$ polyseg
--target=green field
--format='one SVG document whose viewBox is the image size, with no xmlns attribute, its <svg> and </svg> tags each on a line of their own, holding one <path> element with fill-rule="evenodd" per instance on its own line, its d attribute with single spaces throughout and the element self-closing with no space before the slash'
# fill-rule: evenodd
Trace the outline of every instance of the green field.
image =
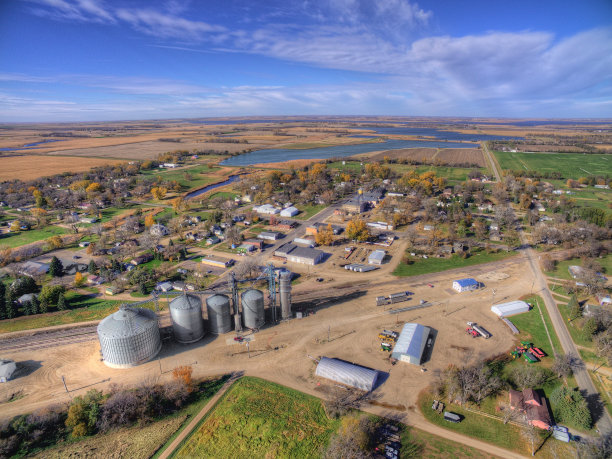
<svg viewBox="0 0 612 459">
<path fill-rule="evenodd" d="M 548 276 L 556 278 L 565 279 L 571 279 L 568 269 L 570 265 L 575 265 L 582 266 L 582 261 L 579 257 L 574 259 L 559 261 L 556 265 L 554 271 L 544 273 Z M 604 257 L 595 259 L 601 265 L 604 270 L 608 275 L 612 274 L 612 253 Z"/>
<path fill-rule="evenodd" d="M 455 254 L 449 258 L 427 258 L 429 259 L 415 258 L 414 264 L 408 265 L 402 262 L 397 267 L 393 272 L 394 275 L 401 277 L 406 277 L 424 274 L 439 272 L 451 269 L 459 268 L 496 261 L 516 255 L 516 252 L 512 252 L 500 251 L 496 253 L 488 253 L 484 251 L 477 252 L 475 250 L 472 255 L 467 259 L 463 259 Z"/>
<path fill-rule="evenodd" d="M 210 166 L 207 164 L 202 164 L 175 171 L 173 170 L 162 170 L 149 173 L 152 175 L 160 175 L 164 180 L 171 181 L 175 181 L 179 183 L 183 189 L 193 189 L 202 187 L 221 180 L 221 178 L 218 174 L 219 172 L 219 168 Z M 184 177 L 187 173 L 191 175 L 191 181 Z"/>
<path fill-rule="evenodd" d="M 527 170 L 543 172 L 561 172 L 563 179 L 577 179 L 581 177 L 587 177 L 591 175 L 612 175 L 612 155 L 590 154 L 550 153 L 516 153 L 495 151 L 494 154 L 501 168 L 509 170 Z"/>
<path fill-rule="evenodd" d="M 68 233 L 67 229 L 55 226 L 48 226 L 41 229 L 36 229 L 14 233 L 5 233 L 0 236 L 0 246 L 7 246 L 13 248 L 46 239 L 53 236 Z"/>
<path fill-rule="evenodd" d="M 320 457 L 321 452 L 339 425 L 339 421 L 328 419 L 321 401 L 314 397 L 276 384 L 250 377 L 243 377 L 234 383 L 216 406 L 173 456 L 183 458 L 220 457 L 227 458 L 247 458 L 284 457 L 307 458 Z"/>
<path fill-rule="evenodd" d="M 218 192 L 212 193 L 212 194 L 208 196 L 208 199 L 220 198 L 227 199 L 233 199 L 240 195 L 237 193 L 224 191 L 220 191 Z"/>
<path fill-rule="evenodd" d="M 307 220 L 329 206 L 323 205 L 301 205 L 296 207 L 300 210 L 300 213 L 293 218 L 301 220 Z"/>
<path fill-rule="evenodd" d="M 100 320 L 118 309 L 119 305 L 126 301 L 106 300 L 102 297 L 95 297 L 83 295 L 73 292 L 66 293 L 66 300 L 69 305 L 69 310 L 20 317 L 13 319 L 7 319 L 0 321 L 0 334 L 25 330 L 97 320 Z"/>
</svg>

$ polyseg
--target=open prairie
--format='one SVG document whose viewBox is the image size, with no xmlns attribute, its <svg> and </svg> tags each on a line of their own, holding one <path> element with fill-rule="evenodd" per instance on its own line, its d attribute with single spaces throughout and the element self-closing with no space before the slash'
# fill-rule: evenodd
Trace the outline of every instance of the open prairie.
<svg viewBox="0 0 612 459">
<path fill-rule="evenodd" d="M 0 181 L 19 178 L 21 180 L 30 180 L 45 176 L 49 176 L 67 171 L 74 172 L 79 172 L 86 171 L 94 167 L 110 164 L 117 164 L 124 161 L 113 159 L 87 158 L 78 158 L 66 156 L 59 156 L 26 155 L 20 156 L 3 157 L 1 160 L 2 167 L 0 169 Z"/>
</svg>

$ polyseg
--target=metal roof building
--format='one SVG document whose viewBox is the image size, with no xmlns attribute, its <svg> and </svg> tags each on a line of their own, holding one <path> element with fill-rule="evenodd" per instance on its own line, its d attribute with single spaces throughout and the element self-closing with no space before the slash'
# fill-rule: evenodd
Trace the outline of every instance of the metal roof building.
<svg viewBox="0 0 612 459">
<path fill-rule="evenodd" d="M 334 381 L 365 391 L 371 391 L 375 388 L 378 375 L 378 371 L 357 365 L 341 360 L 332 358 L 322 357 L 316 368 L 315 375 L 321 377 Z"/>
<path fill-rule="evenodd" d="M 10 380 L 16 370 L 16 363 L 12 360 L 0 360 L 0 382 L 6 382 Z"/>
<path fill-rule="evenodd" d="M 479 288 L 479 282 L 472 278 L 466 278 L 464 279 L 455 280 L 452 285 L 453 289 L 459 292 L 474 290 Z"/>
<path fill-rule="evenodd" d="M 499 317 L 502 318 L 522 313 L 529 311 L 529 306 L 526 302 L 517 300 L 492 306 L 491 311 Z"/>
<path fill-rule="evenodd" d="M 403 328 L 390 356 L 395 359 L 417 365 L 420 365 L 422 357 L 430 332 L 430 328 L 416 323 L 406 323 Z"/>
<path fill-rule="evenodd" d="M 383 250 L 375 250 L 369 255 L 368 262 L 370 264 L 374 264 L 381 265 L 387 253 Z"/>
</svg>

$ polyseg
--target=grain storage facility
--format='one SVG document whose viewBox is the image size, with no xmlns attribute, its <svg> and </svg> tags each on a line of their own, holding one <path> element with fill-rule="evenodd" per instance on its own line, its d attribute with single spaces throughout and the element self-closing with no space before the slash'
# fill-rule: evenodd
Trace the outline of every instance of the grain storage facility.
<svg viewBox="0 0 612 459">
<path fill-rule="evenodd" d="M 175 298 L 171 301 L 169 306 L 173 329 L 175 338 L 178 342 L 186 344 L 195 342 L 201 339 L 204 335 L 204 325 L 202 315 L 202 301 L 197 295 L 185 294 Z"/>
<path fill-rule="evenodd" d="M 103 360 L 106 365 L 113 368 L 128 368 L 148 361 L 156 356 L 161 348 L 161 342 L 159 328 L 156 314 L 149 309 L 122 307 L 120 310 L 108 316 L 99 323 L 97 329 Z"/>
<path fill-rule="evenodd" d="M 225 295 L 215 294 L 206 299 L 207 310 L 209 329 L 212 334 L 222 334 L 231 331 L 231 315 L 229 298 Z"/>
<path fill-rule="evenodd" d="M 265 317 L 264 294 L 259 290 L 253 289 L 249 289 L 242 293 L 241 298 L 244 323 L 244 327 L 252 329 L 260 329 L 265 323 Z"/>
<path fill-rule="evenodd" d="M 368 392 L 375 388 L 378 375 L 378 371 L 333 358 L 322 357 L 319 362 L 314 375 L 321 377 L 349 386 Z"/>
<path fill-rule="evenodd" d="M 527 303 L 523 301 L 517 300 L 492 306 L 491 311 L 499 317 L 502 318 L 511 316 L 529 311 L 530 307 Z"/>
<path fill-rule="evenodd" d="M 417 365 L 421 365 L 422 356 L 428 340 L 430 332 L 430 328 L 416 323 L 406 323 L 403 328 L 392 352 L 391 357 L 401 361 Z"/>
<path fill-rule="evenodd" d="M 281 316 L 283 320 L 289 319 L 292 317 L 291 302 L 291 285 L 292 273 L 289 271 L 284 271 L 280 273 L 280 294 Z"/>
</svg>

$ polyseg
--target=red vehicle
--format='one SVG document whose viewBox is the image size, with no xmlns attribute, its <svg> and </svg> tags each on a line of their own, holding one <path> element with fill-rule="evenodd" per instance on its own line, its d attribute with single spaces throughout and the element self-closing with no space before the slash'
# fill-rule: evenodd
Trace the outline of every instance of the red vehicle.
<svg viewBox="0 0 612 459">
<path fill-rule="evenodd" d="M 541 358 L 545 356 L 545 353 L 540 349 L 536 347 L 531 347 L 530 351 L 534 354 L 539 358 Z"/>
<path fill-rule="evenodd" d="M 475 330 L 472 328 L 467 328 L 466 331 L 466 333 L 470 335 L 474 338 L 478 337 L 479 335 L 479 333 Z"/>
<path fill-rule="evenodd" d="M 234 340 L 238 342 L 242 342 L 244 339 L 245 338 L 241 336 L 238 336 L 234 337 Z"/>
<path fill-rule="evenodd" d="M 429 287 L 433 288 L 434 286 L 434 285 L 430 283 L 426 285 L 430 286 Z"/>
</svg>

